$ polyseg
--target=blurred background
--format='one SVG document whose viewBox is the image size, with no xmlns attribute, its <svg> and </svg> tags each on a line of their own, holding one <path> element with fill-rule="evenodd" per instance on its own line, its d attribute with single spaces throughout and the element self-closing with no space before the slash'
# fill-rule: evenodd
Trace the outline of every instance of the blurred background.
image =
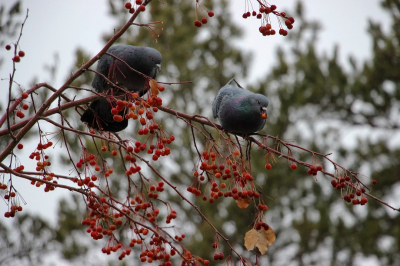
<svg viewBox="0 0 400 266">
<path fill-rule="evenodd" d="M 242 86 L 269 97 L 271 105 L 268 121 L 263 133 L 294 141 L 299 145 L 324 154 L 332 153 L 331 158 L 348 169 L 362 173 L 361 180 L 372 188 L 372 194 L 398 209 L 400 202 L 400 4 L 397 0 L 373 1 L 321 1 L 315 0 L 270 2 L 296 20 L 288 36 L 263 37 L 258 31 L 259 21 L 254 18 L 242 19 L 246 1 L 207 0 L 202 3 L 216 15 L 199 29 L 192 26 L 195 19 L 195 1 L 173 0 L 167 2 L 153 1 L 138 20 L 143 23 L 162 20 L 163 31 L 158 30 L 157 43 L 146 28 L 131 27 L 117 43 L 155 47 L 163 56 L 162 71 L 157 80 L 173 82 L 192 80 L 194 84 L 170 85 L 161 95 L 164 105 L 189 114 L 200 114 L 211 118 L 211 103 L 217 91 L 234 76 Z M 268 224 L 276 231 L 277 239 L 262 259 L 262 265 L 400 265 L 400 218 L 398 213 L 371 199 L 365 206 L 354 206 L 343 201 L 339 192 L 331 187 L 330 178 L 319 174 L 315 181 L 300 165 L 296 171 L 290 170 L 286 161 L 279 161 L 267 172 L 264 167 L 266 159 L 261 151 L 252 151 L 253 176 L 269 199 L 266 203 L 270 209 L 265 213 Z M 125 1 L 72 0 L 68 1 L 2 1 L 0 5 L 0 90 L 7 96 L 9 76 L 12 70 L 12 52 L 4 50 L 5 45 L 16 41 L 28 8 L 29 14 L 20 42 L 20 48 L 26 54 L 17 65 L 13 95 L 17 96 L 38 82 L 47 82 L 57 89 L 80 66 L 99 51 L 110 37 L 127 21 L 129 14 L 124 7 Z M 10 220 L 2 215 L 8 209 L 5 201 L 0 202 L 0 265 L 138 265 L 138 250 L 121 262 L 117 256 L 105 256 L 100 250 L 107 240 L 93 241 L 80 223 L 86 216 L 86 207 L 81 197 L 60 189 L 46 194 L 42 189 L 31 186 L 30 182 L 13 177 L 13 184 L 18 190 L 23 211 Z M 192 172 L 197 156 L 190 144 L 191 134 L 186 125 L 172 116 L 157 113 L 156 119 L 177 138 L 169 158 L 155 165 L 183 191 L 192 183 Z M 243 237 L 254 221 L 254 208 L 241 211 L 231 199 L 221 199 L 212 206 L 188 195 L 220 230 L 227 236 L 236 249 L 254 260 L 254 255 L 243 250 Z M 187 236 L 184 242 L 195 254 L 211 261 L 214 253 L 211 245 L 215 238 L 212 229 L 172 191 L 169 197 L 181 214 L 175 223 L 179 231 Z M 22 142 L 25 149 L 16 152 L 27 171 L 35 167 L 27 158 L 38 144 L 38 130 L 34 129 Z M 55 171 L 65 169 L 64 175 L 74 175 L 68 158 L 59 144 L 50 153 Z M 81 149 L 72 134 L 66 137 L 74 159 L 79 158 Z M 77 129 L 84 130 L 76 110 L 63 113 Z M 93 75 L 85 72 L 73 85 L 89 88 Z M 135 139 L 135 125 L 131 124 L 120 136 Z M 90 94 L 70 89 L 66 95 L 80 99 Z M 38 104 L 51 93 L 42 88 L 34 101 Z M 115 178 L 112 183 L 114 191 L 123 191 L 123 180 Z M 296 156 L 311 163 L 313 157 L 299 152 Z M 1 97 L 0 111 L 5 112 L 7 97 Z M 41 122 L 46 132 L 55 132 L 56 128 Z M 0 138 L 0 150 L 8 143 L 8 138 Z M 278 20 L 272 16 L 272 27 L 278 30 Z M 227 256 L 230 250 L 221 243 L 221 250 Z M 0 182 L 6 182 L 10 177 L 0 175 Z M 326 169 L 334 171 L 329 164 L 322 163 Z M 121 232 L 121 239 L 129 238 L 128 234 Z M 372 179 L 377 181 L 376 185 L 371 184 Z"/>
</svg>

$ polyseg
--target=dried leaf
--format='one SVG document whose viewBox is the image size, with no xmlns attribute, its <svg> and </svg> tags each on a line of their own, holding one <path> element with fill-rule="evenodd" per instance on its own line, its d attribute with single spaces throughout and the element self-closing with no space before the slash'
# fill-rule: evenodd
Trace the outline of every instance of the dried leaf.
<svg viewBox="0 0 400 266">
<path fill-rule="evenodd" d="M 263 228 L 260 229 L 259 234 L 260 237 L 259 240 L 256 245 L 258 248 L 261 254 L 264 255 L 268 249 L 268 247 L 274 243 L 276 239 L 276 236 L 273 230 L 272 230 L 270 226 L 267 231 Z"/>
<path fill-rule="evenodd" d="M 251 231 L 246 232 L 244 239 L 244 244 L 246 248 L 248 251 L 253 250 L 259 238 L 258 232 L 254 229 L 249 230 Z"/>
<path fill-rule="evenodd" d="M 263 228 L 261 228 L 258 232 L 254 229 L 252 229 L 246 233 L 244 240 L 244 244 L 247 250 L 253 250 L 256 246 L 262 255 L 264 255 L 268 249 L 268 247 L 274 243 L 276 239 L 276 237 L 274 231 L 273 231 L 270 226 L 267 231 Z"/>
<path fill-rule="evenodd" d="M 236 202 L 239 208 L 244 209 L 245 209 L 249 206 L 250 202 L 250 198 L 247 198 L 249 197 L 244 198 L 241 197 L 237 199 Z"/>
<path fill-rule="evenodd" d="M 152 78 L 149 82 L 150 87 L 151 91 L 154 95 L 158 95 L 159 94 L 158 85 L 157 81 L 156 81 L 153 79 Z"/>
</svg>

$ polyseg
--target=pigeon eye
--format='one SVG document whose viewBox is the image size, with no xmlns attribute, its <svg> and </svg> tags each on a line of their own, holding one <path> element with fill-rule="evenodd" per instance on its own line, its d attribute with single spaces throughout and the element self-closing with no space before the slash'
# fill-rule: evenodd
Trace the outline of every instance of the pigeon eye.
<svg viewBox="0 0 400 266">
<path fill-rule="evenodd" d="M 154 61 L 154 57 L 150 57 L 151 60 Z"/>
</svg>

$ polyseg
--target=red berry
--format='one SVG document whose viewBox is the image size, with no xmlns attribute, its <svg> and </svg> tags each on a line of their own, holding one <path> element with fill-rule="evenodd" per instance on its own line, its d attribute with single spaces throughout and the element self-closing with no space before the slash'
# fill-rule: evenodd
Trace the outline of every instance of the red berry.
<svg viewBox="0 0 400 266">
<path fill-rule="evenodd" d="M 374 185 L 378 183 L 377 182 L 376 180 L 372 180 L 372 182 Z"/>
<path fill-rule="evenodd" d="M 257 14 L 257 19 L 261 19 L 262 18 L 262 14 Z"/>
<path fill-rule="evenodd" d="M 209 11 L 208 14 L 209 17 L 213 17 L 214 16 L 214 12 L 213 11 Z"/>
<path fill-rule="evenodd" d="M 292 163 L 290 167 L 293 171 L 294 170 L 297 169 L 297 165 L 294 163 Z"/>
<path fill-rule="evenodd" d="M 6 50 L 10 50 L 11 48 L 11 46 L 9 45 L 7 45 L 5 46 Z"/>
<path fill-rule="evenodd" d="M 126 10 L 127 9 L 131 9 L 132 5 L 130 2 L 127 2 L 125 5 Z"/>
<path fill-rule="evenodd" d="M 129 13 L 133 14 L 135 12 L 135 8 L 130 8 L 129 11 Z"/>
<path fill-rule="evenodd" d="M 26 104 L 24 104 L 22 108 L 25 110 L 26 110 L 30 107 Z"/>
<path fill-rule="evenodd" d="M 266 169 L 269 170 L 272 168 L 271 164 L 267 163 L 265 166 Z"/>
<path fill-rule="evenodd" d="M 136 0 L 136 4 L 139 5 L 143 4 L 142 3 L 142 0 Z"/>
<path fill-rule="evenodd" d="M 365 205 L 367 202 L 368 201 L 367 198 L 363 197 L 361 199 L 361 205 Z"/>
<path fill-rule="evenodd" d="M 199 21 L 197 19 L 194 23 L 195 26 L 197 27 L 201 27 L 202 25 L 203 24 Z"/>
<path fill-rule="evenodd" d="M 20 57 L 24 57 L 25 55 L 26 54 L 22 51 L 19 51 L 18 54 Z"/>
<path fill-rule="evenodd" d="M 254 10 L 252 13 L 252 16 L 256 16 L 257 14 L 256 10 L 255 12 Z"/>
<path fill-rule="evenodd" d="M 204 24 L 207 24 L 207 20 L 204 16 L 201 21 L 203 25 Z"/>
<path fill-rule="evenodd" d="M 16 114 L 18 116 L 16 117 L 23 118 L 25 117 L 24 113 L 22 113 L 19 109 Z"/>
<path fill-rule="evenodd" d="M 290 20 L 292 24 L 295 22 L 294 18 L 293 17 L 289 17 L 288 20 Z"/>
<path fill-rule="evenodd" d="M 270 9 L 273 11 L 276 10 L 277 6 L 276 8 L 276 5 L 271 5 Z"/>
<path fill-rule="evenodd" d="M 18 149 L 23 149 L 23 144 L 20 143 L 17 145 Z"/>
<path fill-rule="evenodd" d="M 20 57 L 18 56 L 14 56 L 12 60 L 15 62 L 20 62 Z"/>
<path fill-rule="evenodd" d="M 21 97 L 24 99 L 28 98 L 28 94 L 25 92 L 23 93 L 22 93 Z"/>
<path fill-rule="evenodd" d="M 286 17 L 286 13 L 284 12 L 282 12 L 280 13 L 281 17 Z"/>
<path fill-rule="evenodd" d="M 144 12 L 146 8 L 145 7 L 144 5 L 140 5 L 138 9 L 140 12 Z"/>
</svg>

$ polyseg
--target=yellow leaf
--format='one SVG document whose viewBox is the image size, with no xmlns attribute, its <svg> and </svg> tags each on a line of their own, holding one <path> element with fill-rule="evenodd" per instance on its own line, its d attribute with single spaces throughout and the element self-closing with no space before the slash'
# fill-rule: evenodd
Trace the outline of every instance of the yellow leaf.
<svg viewBox="0 0 400 266">
<path fill-rule="evenodd" d="M 159 94 L 158 85 L 157 81 L 156 81 L 153 79 L 152 78 L 149 82 L 150 87 L 151 91 L 154 95 L 158 95 Z"/>
<path fill-rule="evenodd" d="M 247 198 L 249 197 L 244 198 L 241 197 L 237 199 L 236 202 L 239 208 L 244 209 L 245 209 L 249 206 L 250 202 L 250 198 Z"/>
<path fill-rule="evenodd" d="M 274 243 L 276 239 L 276 236 L 274 232 L 270 226 L 267 231 L 263 228 L 261 228 L 258 232 L 254 229 L 252 229 L 246 233 L 244 240 L 244 244 L 247 250 L 253 250 L 255 246 L 256 247 L 257 247 L 261 254 L 262 255 L 264 255 L 268 249 L 268 247 Z"/>
</svg>

